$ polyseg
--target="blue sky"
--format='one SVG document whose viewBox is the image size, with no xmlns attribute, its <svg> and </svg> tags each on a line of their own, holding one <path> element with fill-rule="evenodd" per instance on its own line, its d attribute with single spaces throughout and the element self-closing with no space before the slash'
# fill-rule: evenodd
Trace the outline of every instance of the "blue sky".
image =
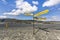
<svg viewBox="0 0 60 40">
<path fill-rule="evenodd" d="M 23 20 L 33 20 L 33 16 L 26 16 L 23 14 L 28 12 L 29 13 L 34 13 L 35 14 L 41 11 L 48 9 L 49 11 L 49 13 L 44 15 L 42 15 L 42 17 L 46 17 L 48 19 L 45 21 L 60 21 L 60 16 L 59 18 L 60 14 L 60 0 L 0 0 L 0 18 L 13 18 Z"/>
</svg>

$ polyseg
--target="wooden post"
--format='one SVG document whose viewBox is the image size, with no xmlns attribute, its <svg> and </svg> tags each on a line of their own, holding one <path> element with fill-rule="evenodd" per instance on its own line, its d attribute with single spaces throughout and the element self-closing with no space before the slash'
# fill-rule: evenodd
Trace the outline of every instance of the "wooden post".
<svg viewBox="0 0 60 40">
<path fill-rule="evenodd" d="M 8 28 L 8 22 L 6 22 L 6 28 Z"/>
</svg>

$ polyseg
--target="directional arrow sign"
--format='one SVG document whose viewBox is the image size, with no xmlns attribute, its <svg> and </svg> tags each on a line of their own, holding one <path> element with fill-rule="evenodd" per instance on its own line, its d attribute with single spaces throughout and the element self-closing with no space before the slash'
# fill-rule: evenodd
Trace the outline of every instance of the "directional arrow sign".
<svg viewBox="0 0 60 40">
<path fill-rule="evenodd" d="M 46 14 L 50 11 L 47 9 L 34 15 L 34 17 L 40 16 L 44 14 Z"/>
</svg>

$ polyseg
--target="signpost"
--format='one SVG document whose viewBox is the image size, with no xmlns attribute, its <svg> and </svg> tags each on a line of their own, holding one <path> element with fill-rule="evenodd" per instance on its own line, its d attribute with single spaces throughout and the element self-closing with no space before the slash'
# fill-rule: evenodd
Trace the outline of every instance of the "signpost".
<svg viewBox="0 0 60 40">
<path fill-rule="evenodd" d="M 41 11 L 43 12 L 39 12 L 36 14 L 24 14 L 27 16 L 33 16 L 33 20 L 37 20 L 36 21 L 38 20 L 41 21 L 42 20 L 46 20 L 46 18 L 36 18 L 44 14 L 46 14 L 50 11 L 47 9 L 45 10 Z M 34 21 L 33 22 L 33 34 L 35 34 L 35 30 Z"/>
</svg>

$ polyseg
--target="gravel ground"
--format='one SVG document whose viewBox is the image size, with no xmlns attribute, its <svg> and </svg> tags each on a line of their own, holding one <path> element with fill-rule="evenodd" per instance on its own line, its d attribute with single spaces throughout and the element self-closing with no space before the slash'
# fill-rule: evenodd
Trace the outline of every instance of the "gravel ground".
<svg viewBox="0 0 60 40">
<path fill-rule="evenodd" d="M 50 32 L 43 31 L 45 30 L 39 30 L 34 36 L 33 33 L 33 29 L 29 30 L 31 29 L 27 29 L 23 28 L 25 29 L 18 29 L 12 30 L 14 29 L 8 29 L 0 30 L 0 40 L 60 40 L 60 30 L 50 29 L 47 30 Z M 37 30 L 36 28 L 35 31 Z"/>
<path fill-rule="evenodd" d="M 38 31 L 35 36 L 35 40 L 60 40 L 60 30 L 55 30 L 49 29 L 49 32 L 48 32 L 41 30 Z"/>
</svg>

